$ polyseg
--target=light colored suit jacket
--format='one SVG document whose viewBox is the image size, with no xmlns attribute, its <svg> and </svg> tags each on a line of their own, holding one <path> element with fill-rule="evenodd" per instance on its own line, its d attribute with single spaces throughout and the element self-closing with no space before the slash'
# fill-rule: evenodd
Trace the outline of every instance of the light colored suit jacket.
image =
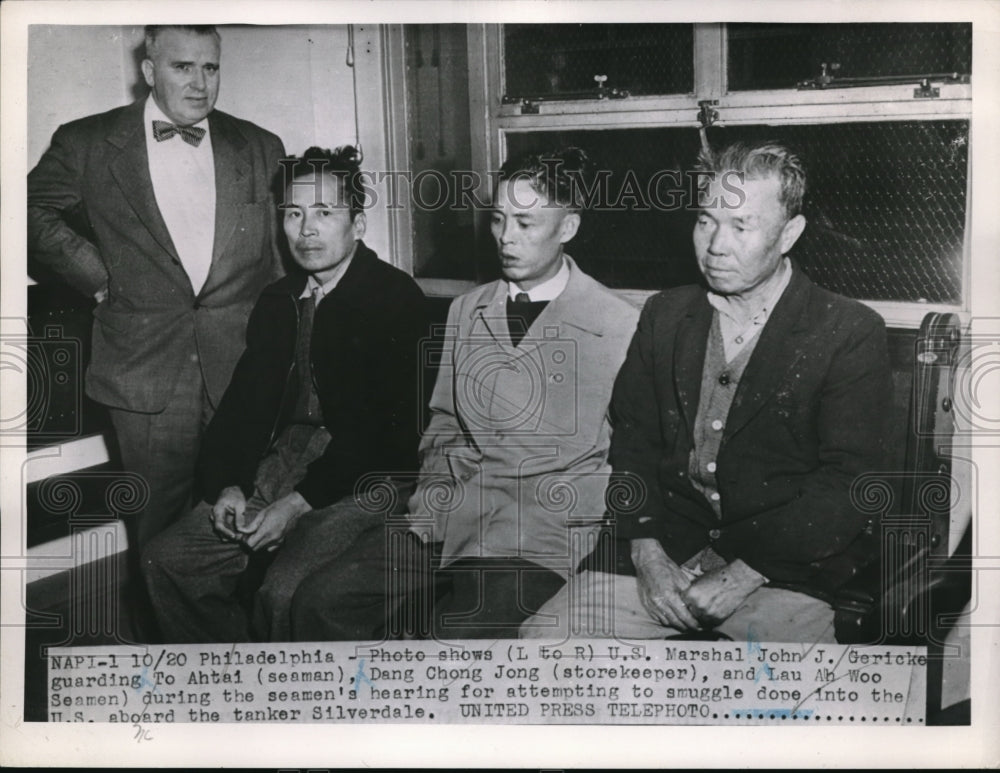
<svg viewBox="0 0 1000 773">
<path fill-rule="evenodd" d="M 199 358 L 208 394 L 215 405 L 222 396 L 240 354 L 249 313 L 260 291 L 283 272 L 276 244 L 276 214 L 271 187 L 285 149 L 278 137 L 250 123 L 215 110 L 209 117 L 215 168 L 216 200 L 215 240 L 209 277 L 196 297 L 155 201 L 149 170 L 143 121 L 144 101 L 72 122 L 57 129 L 50 146 L 28 178 L 28 215 L 29 257 L 90 297 L 106 286 L 109 296 L 96 307 L 91 359 L 86 378 L 88 395 L 111 407 L 147 412 L 161 411 L 172 393 L 180 363 Z"/>
<path fill-rule="evenodd" d="M 604 494 L 610 470 L 607 460 L 611 432 L 607 412 L 614 382 L 640 314 L 636 308 L 581 271 L 569 257 L 570 275 L 566 289 L 546 306 L 518 347 L 511 345 L 506 316 L 507 283 L 496 280 L 456 299 L 450 307 L 442 358 L 430 403 L 431 419 L 420 446 L 421 470 L 417 488 L 408 505 L 412 528 L 430 540 L 444 542 L 443 565 L 461 557 L 500 556 L 524 558 L 566 575 L 571 569 L 570 538 L 586 541 L 605 511 Z"/>
</svg>

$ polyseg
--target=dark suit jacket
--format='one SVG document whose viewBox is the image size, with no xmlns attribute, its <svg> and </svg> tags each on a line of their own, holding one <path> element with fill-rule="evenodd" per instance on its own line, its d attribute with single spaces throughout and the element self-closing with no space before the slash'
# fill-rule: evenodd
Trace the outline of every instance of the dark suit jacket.
<svg viewBox="0 0 1000 773">
<path fill-rule="evenodd" d="M 30 258 L 47 267 L 89 297 L 106 286 L 109 297 L 95 308 L 93 349 L 86 381 L 89 396 L 102 403 L 131 410 L 153 412 L 163 408 L 172 391 L 180 364 L 198 355 L 210 398 L 217 403 L 230 379 L 249 312 L 261 289 L 282 273 L 275 237 L 277 218 L 270 186 L 284 152 L 280 139 L 252 124 L 215 110 L 209 117 L 215 166 L 216 198 L 215 238 L 210 274 L 196 298 L 156 204 L 149 171 L 143 120 L 144 99 L 133 104 L 66 124 L 55 132 L 51 145 L 28 178 L 28 229 Z"/>
<path fill-rule="evenodd" d="M 317 305 L 311 340 L 312 371 L 324 421 L 332 438 L 324 454 L 309 466 L 306 477 L 295 487 L 315 510 L 352 493 L 356 483 L 365 473 L 413 474 L 417 467 L 416 451 L 420 435 L 419 371 L 421 342 L 428 330 L 425 298 L 411 277 L 377 258 L 362 242 L 339 284 Z M 285 425 L 294 402 L 292 373 L 295 355 L 299 297 L 305 285 L 305 275 L 295 272 L 266 288 L 255 306 L 246 332 L 246 348 L 234 373 L 233 380 L 207 430 L 198 467 L 204 498 L 213 504 L 222 488 L 238 484 L 249 498 L 259 462 Z"/>
<path fill-rule="evenodd" d="M 725 427 L 716 472 L 722 507 L 721 521 L 689 480 L 688 465 L 712 310 L 702 287 L 688 286 L 660 293 L 647 301 L 625 362 L 617 378 L 612 404 L 614 428 L 610 456 L 616 476 L 632 472 L 645 484 L 645 494 L 608 502 L 617 518 L 617 536 L 626 539 L 652 537 L 659 540 L 670 557 L 680 564 L 708 545 L 728 561 L 739 558 L 778 585 L 824 597 L 871 559 L 871 541 L 860 539 L 868 517 L 851 504 L 850 489 L 857 474 L 883 469 L 891 393 L 891 380 L 884 323 L 867 307 L 814 286 L 798 268 L 763 330 L 739 384 Z"/>
</svg>

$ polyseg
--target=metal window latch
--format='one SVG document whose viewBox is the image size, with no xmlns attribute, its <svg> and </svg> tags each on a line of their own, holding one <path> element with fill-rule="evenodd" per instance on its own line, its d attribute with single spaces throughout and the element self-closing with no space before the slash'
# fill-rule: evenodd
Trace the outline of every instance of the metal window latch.
<svg viewBox="0 0 1000 773">
<path fill-rule="evenodd" d="M 698 100 L 699 109 L 698 120 L 703 128 L 711 127 L 719 118 L 719 111 L 713 108 L 719 104 L 719 100 L 715 99 L 709 100 Z"/>
<path fill-rule="evenodd" d="M 625 99 L 630 96 L 630 92 L 625 89 L 620 89 L 616 87 L 608 88 L 605 85 L 609 76 L 602 74 L 593 75 L 593 79 L 597 85 L 596 89 L 592 92 L 591 96 L 600 100 L 607 99 Z"/>
<path fill-rule="evenodd" d="M 922 99 L 939 98 L 940 94 L 940 87 L 931 87 L 931 82 L 929 78 L 923 78 L 913 92 L 913 97 L 916 99 Z"/>
<path fill-rule="evenodd" d="M 600 74 L 592 77 L 597 85 L 594 89 L 579 91 L 570 91 L 545 95 L 525 96 L 518 96 L 504 95 L 501 100 L 502 104 L 519 106 L 521 115 L 537 115 L 540 111 L 540 105 L 544 102 L 550 102 L 577 100 L 622 100 L 630 97 L 630 91 L 626 89 L 620 89 L 616 87 L 609 88 L 605 85 L 608 79 L 607 75 Z"/>
<path fill-rule="evenodd" d="M 535 97 L 531 98 L 527 97 L 512 96 L 504 95 L 501 100 L 502 105 L 517 105 L 520 109 L 521 114 L 537 115 L 540 111 L 540 103 L 545 100 L 540 97 Z"/>
</svg>

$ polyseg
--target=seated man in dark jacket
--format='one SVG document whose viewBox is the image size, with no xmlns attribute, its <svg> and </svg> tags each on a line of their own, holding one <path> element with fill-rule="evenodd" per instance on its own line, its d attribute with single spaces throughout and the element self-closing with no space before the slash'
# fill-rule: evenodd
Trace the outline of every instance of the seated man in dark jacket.
<svg viewBox="0 0 1000 773">
<path fill-rule="evenodd" d="M 143 569 L 166 642 L 245 642 L 252 637 L 283 641 L 288 635 L 288 604 L 300 580 L 342 550 L 378 514 L 352 505 L 354 490 L 364 475 L 414 472 L 420 429 L 415 389 L 418 382 L 419 343 L 427 328 L 424 297 L 410 276 L 382 261 L 361 240 L 365 232 L 364 195 L 355 150 L 347 146 L 331 153 L 313 147 L 300 159 L 285 163 L 284 230 L 298 270 L 263 290 L 248 323 L 245 351 L 206 434 L 198 467 L 204 501 L 147 547 L 143 555 Z M 254 601 L 253 628 L 240 598 L 254 571 L 247 572 L 249 562 L 259 563 L 277 551 Z"/>
<path fill-rule="evenodd" d="M 881 317 L 861 304 L 816 287 L 787 256 L 803 229 L 802 202 L 806 177 L 798 158 L 781 145 L 739 145 L 729 146 L 703 167 L 711 175 L 694 232 L 695 253 L 707 287 L 687 286 L 664 292 L 648 300 L 615 386 L 611 408 L 614 431 L 610 453 L 613 472 L 608 499 L 620 539 L 616 559 L 584 563 L 587 568 L 521 628 L 523 636 L 614 635 L 628 639 L 658 638 L 712 628 L 737 640 L 833 642 L 832 592 L 874 556 L 863 534 L 867 518 L 850 499 L 854 478 L 884 464 L 891 386 L 885 329 Z M 567 631 L 567 619 L 586 621 L 580 630 Z"/>
</svg>

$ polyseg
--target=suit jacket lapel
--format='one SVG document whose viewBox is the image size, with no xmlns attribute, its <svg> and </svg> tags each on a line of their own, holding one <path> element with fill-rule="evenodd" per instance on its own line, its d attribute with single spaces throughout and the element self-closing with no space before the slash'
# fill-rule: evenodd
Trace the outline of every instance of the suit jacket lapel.
<svg viewBox="0 0 1000 773">
<path fill-rule="evenodd" d="M 688 428 L 688 437 L 694 438 L 694 427 L 700 395 L 700 389 L 708 338 L 713 314 L 713 310 L 704 293 L 699 293 L 696 299 L 680 322 L 675 339 L 673 366 L 676 393 L 680 407 Z"/>
<path fill-rule="evenodd" d="M 547 339 L 546 328 L 558 327 L 560 340 L 577 340 L 580 331 L 599 337 L 603 336 L 606 322 L 603 309 L 595 308 L 591 302 L 594 281 L 580 270 L 571 257 L 566 254 L 565 258 L 570 268 L 570 275 L 566 286 L 560 294 L 549 302 L 532 324 L 518 347 L 513 347 L 510 343 L 509 327 L 506 315 L 506 286 L 502 282 L 497 303 L 500 318 L 492 322 L 498 340 L 505 342 L 512 356 L 519 357 L 534 353 L 537 348 L 536 341 Z"/>
<path fill-rule="evenodd" d="M 744 427 L 762 407 L 777 389 L 789 370 L 805 352 L 808 337 L 802 334 L 806 329 L 810 283 L 800 269 L 795 268 L 789 284 L 763 329 L 738 386 L 726 423 L 724 441 Z"/>
<path fill-rule="evenodd" d="M 156 202 L 150 175 L 143 120 L 144 100 L 139 100 L 123 112 L 107 138 L 108 142 L 120 149 L 120 154 L 109 164 L 112 175 L 122 191 L 126 200 L 157 242 L 170 257 L 179 264 L 179 258 Z"/>
<path fill-rule="evenodd" d="M 534 323 L 540 330 L 557 322 L 560 327 L 560 334 L 566 337 L 573 336 L 572 331 L 563 330 L 563 326 L 569 326 L 599 336 L 603 335 L 604 325 L 604 309 L 596 308 L 591 302 L 594 280 L 580 270 L 570 255 L 565 255 L 565 259 L 571 269 L 566 288 L 544 308 Z"/>
<path fill-rule="evenodd" d="M 514 357 L 518 354 L 517 349 L 512 345 L 506 315 L 507 284 L 501 280 L 496 282 L 493 292 L 489 294 L 485 294 L 481 301 L 473 310 L 473 316 L 477 318 L 498 345 Z"/>
<path fill-rule="evenodd" d="M 231 239 L 241 213 L 241 206 L 246 203 L 244 180 L 251 168 L 243 152 L 247 144 L 245 138 L 222 116 L 215 112 L 208 115 L 214 159 L 216 191 L 216 213 L 214 243 L 210 273 L 215 270 Z M 206 288 L 210 282 L 206 279 Z"/>
</svg>

